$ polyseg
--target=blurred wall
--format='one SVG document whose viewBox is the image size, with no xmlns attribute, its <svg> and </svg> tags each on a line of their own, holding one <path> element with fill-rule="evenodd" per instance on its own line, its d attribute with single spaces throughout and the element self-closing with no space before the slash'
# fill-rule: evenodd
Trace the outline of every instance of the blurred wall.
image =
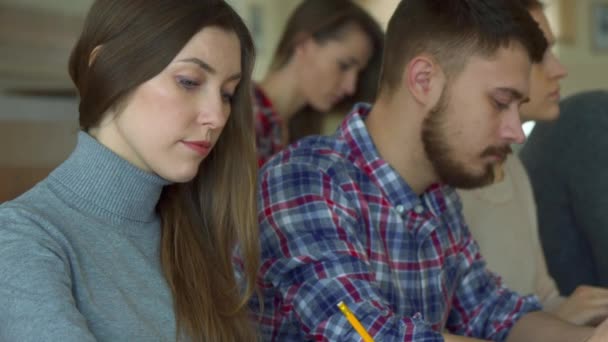
<svg viewBox="0 0 608 342">
<path fill-rule="evenodd" d="M 608 49 L 600 51 L 593 47 L 594 28 L 598 28 L 594 19 L 594 12 L 598 5 L 604 5 L 608 7 L 608 0 L 564 0 L 558 1 L 554 0 L 548 3 L 548 13 L 554 10 L 551 6 L 557 6 L 557 17 L 551 18 L 556 30 L 564 37 L 557 42 L 556 51 L 559 57 L 569 71 L 568 77 L 562 81 L 562 95 L 566 96 L 580 91 L 594 89 L 608 89 Z M 560 24 L 566 24 L 567 32 L 560 32 Z M 608 37 L 608 26 L 604 30 Z"/>
<path fill-rule="evenodd" d="M 77 121 L 77 105 L 75 100 L 43 98 L 29 98 L 9 97 L 0 95 L 0 203 L 13 198 L 20 194 L 45 177 L 54 168 L 66 158 L 75 145 L 78 128 Z"/>
<path fill-rule="evenodd" d="M 277 44 L 290 14 L 302 0 L 231 0 L 229 1 L 244 19 L 248 26 L 254 39 L 256 47 L 256 64 L 254 72 L 254 80 L 259 80 L 263 78 L 270 64 Z"/>
<path fill-rule="evenodd" d="M 91 1 L 87 0 L 72 1 L 68 0 L 39 1 L 33 0 L 0 0 L 0 203 L 18 195 L 46 176 L 49 172 L 67 157 L 75 144 L 77 128 L 77 99 L 52 96 L 16 96 L 13 91 L 29 90 L 40 93 L 49 90 L 68 89 L 72 87 L 67 72 L 68 55 L 80 31 L 86 9 Z"/>
</svg>

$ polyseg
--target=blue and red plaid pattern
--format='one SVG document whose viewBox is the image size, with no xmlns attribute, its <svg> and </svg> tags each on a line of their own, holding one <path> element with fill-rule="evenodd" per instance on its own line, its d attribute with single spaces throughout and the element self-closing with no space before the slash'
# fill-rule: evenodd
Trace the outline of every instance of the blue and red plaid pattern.
<svg viewBox="0 0 608 342">
<path fill-rule="evenodd" d="M 258 161 L 258 166 L 262 166 L 268 159 L 285 147 L 283 139 L 283 121 L 279 114 L 274 109 L 271 101 L 264 93 L 260 87 L 254 85 L 253 90 L 253 110 L 255 117 L 256 142 Z"/>
<path fill-rule="evenodd" d="M 487 270 L 483 259 L 462 218 L 460 202 L 455 191 L 447 186 L 434 185 L 421 196 L 416 195 L 394 169 L 380 157 L 366 129 L 364 121 L 370 109 L 369 105 L 359 103 L 332 137 L 308 137 L 275 156 L 261 170 L 259 186 L 262 262 L 259 278 L 264 303 L 262 313 L 257 299 L 253 299 L 252 306 L 257 314 L 264 341 L 356 341 L 361 339 L 335 305 L 340 301 L 345 302 L 377 341 L 444 341 L 440 334 L 444 330 L 455 334 L 500 341 L 504 340 L 510 329 L 524 313 L 541 309 L 535 296 L 522 297 L 501 285 L 500 279 Z"/>
</svg>

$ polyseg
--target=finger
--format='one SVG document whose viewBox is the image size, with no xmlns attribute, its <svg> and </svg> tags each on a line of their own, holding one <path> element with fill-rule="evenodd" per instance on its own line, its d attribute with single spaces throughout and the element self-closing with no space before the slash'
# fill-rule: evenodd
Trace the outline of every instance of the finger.
<svg viewBox="0 0 608 342">
<path fill-rule="evenodd" d="M 591 286 L 586 286 L 588 291 L 594 295 L 592 296 L 604 297 L 608 297 L 608 288 L 599 287 Z"/>
</svg>

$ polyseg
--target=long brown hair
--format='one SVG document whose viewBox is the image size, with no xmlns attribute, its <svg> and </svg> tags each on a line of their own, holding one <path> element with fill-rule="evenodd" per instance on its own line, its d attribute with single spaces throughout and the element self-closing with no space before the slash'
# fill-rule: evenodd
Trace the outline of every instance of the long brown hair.
<svg viewBox="0 0 608 342">
<path fill-rule="evenodd" d="M 383 44 L 383 32 L 379 24 L 362 8 L 351 0 L 304 0 L 294 11 L 289 18 L 285 29 L 280 39 L 271 64 L 270 71 L 275 71 L 285 66 L 293 55 L 294 50 L 302 36 L 310 36 L 320 43 L 339 38 L 343 31 L 354 24 L 362 30 L 369 38 L 372 43 L 372 55 L 366 68 L 359 75 L 355 94 L 336 105 L 335 110 L 340 111 L 346 111 L 356 101 L 363 101 L 372 102 L 376 95 L 380 69 Z M 289 131 L 290 143 L 304 136 L 314 134 L 320 134 L 323 122 L 324 114 L 314 110 L 308 106 L 294 115 L 289 123 Z"/>
<path fill-rule="evenodd" d="M 235 32 L 240 41 L 242 78 L 234 96 L 231 115 L 214 149 L 201 164 L 197 176 L 190 182 L 165 186 L 157 207 L 162 223 L 161 260 L 164 273 L 173 295 L 178 335 L 184 334 L 194 341 L 255 341 L 256 337 L 248 315 L 247 300 L 254 291 L 259 255 L 255 192 L 257 168 L 251 108 L 250 81 L 254 58 L 253 44 L 249 32 L 240 18 L 223 0 L 96 0 L 86 19 L 83 31 L 70 57 L 69 72 L 80 94 L 80 127 L 86 131 L 97 126 L 107 111 L 120 105 L 136 87 L 160 73 L 195 34 L 205 27 L 214 26 Z M 245 276 L 242 283 L 235 278 L 232 257 L 237 243 Z"/>
</svg>

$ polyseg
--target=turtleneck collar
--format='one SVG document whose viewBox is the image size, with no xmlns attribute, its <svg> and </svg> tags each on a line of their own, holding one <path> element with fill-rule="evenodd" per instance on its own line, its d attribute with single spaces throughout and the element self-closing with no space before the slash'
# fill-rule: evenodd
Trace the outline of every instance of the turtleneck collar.
<svg viewBox="0 0 608 342">
<path fill-rule="evenodd" d="M 81 131 L 78 135 L 77 146 L 67 160 L 51 173 L 50 178 L 60 183 L 72 196 L 70 200 L 73 204 L 83 210 L 115 220 L 126 220 L 142 222 L 150 222 L 156 218 L 155 209 L 161 193 L 164 186 L 170 184 L 170 182 L 154 174 L 143 171 L 110 150 L 88 134 Z"/>
</svg>

